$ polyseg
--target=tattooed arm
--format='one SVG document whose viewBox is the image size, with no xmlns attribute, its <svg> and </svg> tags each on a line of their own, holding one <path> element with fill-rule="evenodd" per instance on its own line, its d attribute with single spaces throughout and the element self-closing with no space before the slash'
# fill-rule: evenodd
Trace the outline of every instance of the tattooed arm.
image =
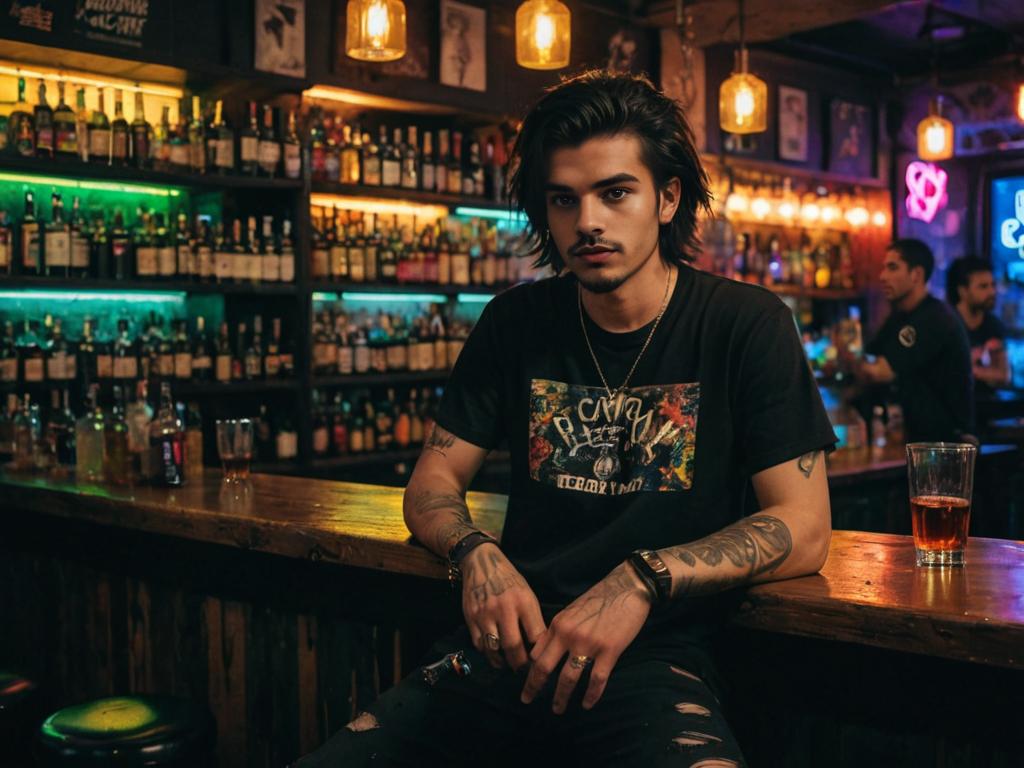
<svg viewBox="0 0 1024 768">
<path fill-rule="evenodd" d="M 488 656 L 493 666 L 501 666 L 503 657 L 515 669 L 527 662 L 525 643 L 534 641 L 545 628 L 537 599 L 525 580 L 496 545 L 484 544 L 473 549 L 461 563 L 463 587 L 463 611 L 474 645 Z M 463 440 L 435 425 L 427 440 L 405 492 L 403 508 L 406 525 L 415 538 L 441 557 L 446 557 L 453 546 L 466 535 L 478 530 L 472 521 L 465 499 L 466 488 L 486 456 L 487 451 Z M 499 638 L 493 648 L 486 644 L 487 634 Z"/>
</svg>

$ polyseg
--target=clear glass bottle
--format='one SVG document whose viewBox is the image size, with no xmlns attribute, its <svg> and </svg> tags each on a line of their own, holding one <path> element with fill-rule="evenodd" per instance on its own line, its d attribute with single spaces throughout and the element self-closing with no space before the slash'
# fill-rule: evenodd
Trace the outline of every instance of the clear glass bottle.
<svg viewBox="0 0 1024 768">
<path fill-rule="evenodd" d="M 153 416 L 153 411 L 148 401 L 148 385 L 145 380 L 141 380 L 136 383 L 135 398 L 127 407 L 125 417 L 128 427 L 128 446 L 131 457 L 133 471 L 141 480 L 146 481 L 151 480 L 153 473 L 153 464 L 149 441 L 149 431 Z"/>
<path fill-rule="evenodd" d="M 129 451 L 128 438 L 129 430 L 125 415 L 123 388 L 116 384 L 113 388 L 113 403 L 109 417 L 105 420 L 104 437 L 104 477 L 106 482 L 118 485 L 128 485 L 132 480 L 132 458 Z"/>
<path fill-rule="evenodd" d="M 156 469 L 155 483 L 159 485 L 174 487 L 184 485 L 186 477 L 185 472 L 185 434 L 183 425 L 178 416 L 171 394 L 170 384 L 165 382 L 161 384 L 160 406 L 157 416 L 150 425 L 150 444 L 155 453 Z"/>
<path fill-rule="evenodd" d="M 85 411 L 75 424 L 76 458 L 76 479 L 80 482 L 97 482 L 102 480 L 104 467 L 104 434 L 105 428 L 103 412 L 98 405 L 98 385 L 92 383 L 88 392 Z"/>
</svg>

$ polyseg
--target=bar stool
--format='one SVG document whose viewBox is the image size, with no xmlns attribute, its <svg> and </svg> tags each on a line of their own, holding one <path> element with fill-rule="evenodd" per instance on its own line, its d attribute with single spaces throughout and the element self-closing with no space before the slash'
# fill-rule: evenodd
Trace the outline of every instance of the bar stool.
<svg viewBox="0 0 1024 768">
<path fill-rule="evenodd" d="M 62 709 L 48 717 L 39 728 L 36 737 L 35 752 L 39 765 L 57 768 L 90 768 L 103 766 L 176 768 L 212 766 L 214 761 L 215 725 L 209 712 L 187 699 L 158 696 L 125 696 L 101 699 Z"/>
<path fill-rule="evenodd" d="M 18 673 L 0 670 L 0 765 L 19 767 L 30 765 L 29 752 L 32 730 L 42 713 L 38 711 L 39 707 L 35 694 L 37 686 L 33 681 Z"/>
</svg>

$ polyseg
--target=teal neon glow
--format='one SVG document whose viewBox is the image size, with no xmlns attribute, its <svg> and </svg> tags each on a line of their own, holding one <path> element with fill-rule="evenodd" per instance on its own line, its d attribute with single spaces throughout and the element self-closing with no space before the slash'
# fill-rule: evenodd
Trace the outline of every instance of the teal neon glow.
<svg viewBox="0 0 1024 768">
<path fill-rule="evenodd" d="M 427 302 L 436 303 L 442 303 L 446 301 L 446 296 L 439 294 L 415 293 L 411 294 L 389 293 L 343 292 L 340 296 L 340 300 L 356 302 L 373 302 L 377 303 L 388 302 L 423 303 Z M 329 293 L 313 292 L 313 301 L 339 301 L 339 296 L 335 293 Z"/>
<path fill-rule="evenodd" d="M 475 217 L 520 224 L 527 224 L 527 217 L 522 212 L 510 212 L 506 210 L 495 210 L 471 207 L 460 206 L 455 208 L 454 214 L 458 215 Z"/>
<path fill-rule="evenodd" d="M 50 290 L 5 290 L 0 292 L 0 299 L 55 301 L 104 301 L 128 303 L 163 303 L 184 304 L 187 294 L 183 292 L 152 292 L 132 291 L 114 292 L 92 291 Z"/>
<path fill-rule="evenodd" d="M 23 183 L 33 185 L 54 185 L 80 189 L 115 192 L 163 197 L 177 197 L 181 196 L 181 190 L 173 187 L 162 187 L 124 183 L 73 179 L 61 177 L 25 174 L 0 173 L 0 182 Z"/>
<path fill-rule="evenodd" d="M 459 293 L 456 300 L 460 303 L 470 303 L 485 304 L 495 297 L 491 294 Z"/>
</svg>

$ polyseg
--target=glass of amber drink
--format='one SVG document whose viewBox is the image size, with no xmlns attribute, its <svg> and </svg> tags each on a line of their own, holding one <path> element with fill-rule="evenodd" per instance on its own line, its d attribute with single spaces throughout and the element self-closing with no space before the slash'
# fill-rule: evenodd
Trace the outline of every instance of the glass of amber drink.
<svg viewBox="0 0 1024 768">
<path fill-rule="evenodd" d="M 960 566 L 964 564 L 964 556 L 968 535 L 974 468 L 977 449 L 973 444 L 950 443 L 911 443 L 906 446 L 913 535 L 917 566 Z"/>
<path fill-rule="evenodd" d="M 249 419 L 216 420 L 216 431 L 219 456 L 222 463 L 224 475 L 223 479 L 227 482 L 237 482 L 244 481 L 249 477 L 253 446 L 253 422 Z"/>
</svg>

